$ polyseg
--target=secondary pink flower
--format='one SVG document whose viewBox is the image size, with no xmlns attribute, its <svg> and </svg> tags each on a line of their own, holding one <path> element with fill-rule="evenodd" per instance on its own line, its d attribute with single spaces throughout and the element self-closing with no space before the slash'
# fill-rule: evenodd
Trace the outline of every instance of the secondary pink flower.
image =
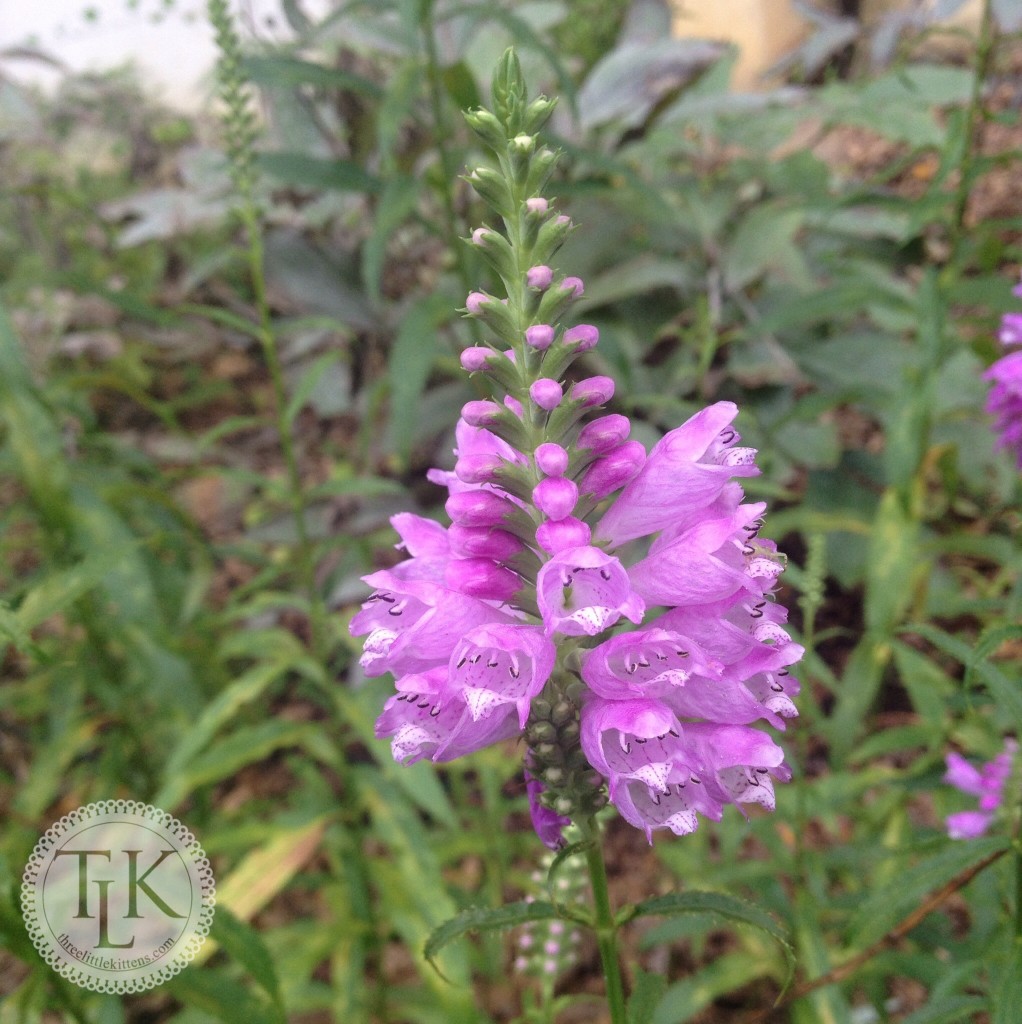
<svg viewBox="0 0 1022 1024">
<path fill-rule="evenodd" d="M 1011 774 L 1014 760 L 1019 745 L 1012 739 L 1008 739 L 1001 754 L 978 770 L 958 754 L 953 752 L 946 756 L 947 771 L 943 780 L 962 792 L 979 798 L 979 810 L 954 813 L 947 817 L 946 824 L 949 836 L 954 839 L 966 839 L 977 838 L 986 833 L 1003 801 L 1005 786 Z"/>
</svg>

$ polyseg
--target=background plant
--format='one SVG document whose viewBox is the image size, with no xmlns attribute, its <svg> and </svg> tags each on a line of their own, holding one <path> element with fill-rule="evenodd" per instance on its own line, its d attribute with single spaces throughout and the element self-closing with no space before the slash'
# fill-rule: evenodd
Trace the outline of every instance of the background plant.
<svg viewBox="0 0 1022 1024">
<path fill-rule="evenodd" d="M 909 31 L 886 72 L 854 59 L 852 76 L 741 97 L 727 91 L 728 54 L 715 46 L 668 43 L 657 5 L 622 5 L 600 26 L 565 4 L 430 4 L 343 4 L 321 24 L 284 5 L 297 37 L 285 45 L 248 41 L 244 66 L 265 114 L 254 195 L 265 240 L 266 292 L 282 370 L 328 643 L 312 651 L 304 586 L 295 586 L 295 528 L 268 368 L 252 331 L 258 305 L 230 205 L 220 128 L 146 108 L 121 82 L 73 82 L 52 102 L 20 94 L 4 121 L 0 290 L 14 325 L 0 334 L 4 682 L 0 689 L 0 769 L 3 786 L 0 1012 L 6 1020 L 277 1019 L 317 1013 L 342 1020 L 508 1020 L 520 1012 L 519 981 L 499 938 L 445 947 L 440 981 L 421 954 L 430 929 L 459 910 L 521 898 L 534 866 L 522 791 L 509 784 L 511 758 L 485 751 L 466 768 L 395 770 L 368 732 L 383 692 L 354 668 L 343 622 L 358 601 L 357 576 L 390 560 L 387 515 L 439 499 L 416 481 L 450 449 L 450 410 L 472 396 L 453 359 L 471 330 L 451 312 L 487 275 L 455 239 L 478 217 L 457 175 L 475 156 L 456 112 L 483 97 L 495 56 L 514 41 L 535 89 L 563 97 L 548 139 L 566 153 L 552 191 L 582 227 L 561 258 L 587 280 L 584 315 L 602 330 L 589 370 L 614 369 L 618 410 L 647 425 L 650 439 L 713 398 L 736 398 L 774 492 L 769 528 L 789 553 L 811 678 L 794 738 L 801 777 L 770 820 L 727 824 L 626 858 L 610 829 L 610 889 L 624 902 L 682 886 L 753 896 L 794 940 L 800 973 L 777 1020 L 1011 1020 L 1019 963 L 1008 954 L 1014 885 L 1009 856 L 967 875 L 1003 847 L 946 841 L 941 816 L 963 806 L 940 782 L 948 746 L 987 761 L 1019 725 L 1019 477 L 992 449 L 980 381 L 1019 261 L 1013 90 L 1018 77 L 1016 28 L 992 17 L 956 62 L 940 62 Z M 215 956 L 144 1000 L 120 1002 L 65 988 L 33 958 L 15 908 L 21 868 L 38 835 L 64 808 L 125 794 L 178 812 L 213 856 L 222 901 Z M 709 916 L 690 915 L 631 933 L 632 984 L 655 1022 L 749 1017 L 773 1002 L 786 970 L 773 942 Z M 586 944 L 556 994 L 584 995 L 598 959 Z M 886 936 L 946 885 L 945 900 L 892 942 Z M 636 54 L 670 71 L 648 84 Z"/>
</svg>

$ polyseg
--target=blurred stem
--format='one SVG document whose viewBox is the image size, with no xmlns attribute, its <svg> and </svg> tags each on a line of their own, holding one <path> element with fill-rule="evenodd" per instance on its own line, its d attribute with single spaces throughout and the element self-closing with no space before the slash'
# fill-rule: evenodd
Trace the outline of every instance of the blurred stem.
<svg viewBox="0 0 1022 1024">
<path fill-rule="evenodd" d="M 312 648 L 322 663 L 326 663 L 328 652 L 326 648 L 324 609 L 316 581 L 314 556 L 307 526 L 305 496 L 291 426 L 287 416 L 287 395 L 277 339 L 272 324 L 266 286 L 262 231 L 256 207 L 251 195 L 243 195 L 240 212 L 247 238 L 247 257 L 258 318 L 258 337 L 271 379 L 274 397 L 275 424 L 287 473 L 291 511 L 296 529 L 298 566 L 308 597 Z"/>
<path fill-rule="evenodd" d="M 454 132 L 444 100 L 438 53 L 435 36 L 434 0 L 423 0 L 422 7 L 421 27 L 426 58 L 431 110 L 434 124 L 434 132 L 445 185 L 442 189 L 444 209 L 444 232 L 448 247 L 454 257 L 459 277 L 466 295 L 473 290 L 474 284 L 466 250 L 458 230 L 458 217 L 454 202 L 454 186 L 458 176 L 458 168 L 448 143 Z M 470 320 L 471 329 L 478 343 L 481 329 L 476 321 Z"/>
<path fill-rule="evenodd" d="M 976 51 L 975 69 L 958 170 L 959 176 L 950 228 L 951 255 L 948 266 L 956 267 L 965 236 L 965 218 L 972 182 L 980 131 L 986 116 L 983 98 L 983 88 L 990 72 L 996 45 L 996 34 L 992 14 L 992 0 L 983 0 Z"/>
<path fill-rule="evenodd" d="M 605 979 L 607 996 L 612 1024 L 627 1024 L 627 1019 L 624 989 L 617 943 L 617 927 L 611 906 L 606 871 L 602 849 L 602 837 L 595 819 L 591 817 L 577 822 L 586 841 L 586 857 L 594 904 L 595 918 L 594 925 Z"/>
<path fill-rule="evenodd" d="M 1016 944 L 1022 943 L 1022 840 L 1016 837 L 1015 846 L 1015 919 L 1014 921 Z"/>
</svg>

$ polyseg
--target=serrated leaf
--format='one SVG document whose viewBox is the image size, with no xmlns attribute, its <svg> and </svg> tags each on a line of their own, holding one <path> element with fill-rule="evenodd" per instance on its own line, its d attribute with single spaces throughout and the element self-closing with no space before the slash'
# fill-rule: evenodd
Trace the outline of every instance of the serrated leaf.
<svg viewBox="0 0 1022 1024">
<path fill-rule="evenodd" d="M 441 925 L 430 934 L 424 949 L 425 958 L 438 970 L 434 960 L 441 950 L 453 940 L 471 932 L 504 931 L 532 921 L 553 920 L 561 917 L 553 904 L 542 901 L 521 901 L 496 908 L 469 908 Z"/>
<path fill-rule="evenodd" d="M 861 904 L 850 925 L 853 946 L 861 948 L 867 947 L 884 936 L 917 907 L 927 895 L 949 882 L 958 875 L 992 854 L 1010 847 L 1010 839 L 1005 836 L 965 841 L 949 841 L 944 849 L 909 866 L 907 857 L 903 870 L 898 871 L 895 882 L 870 894 Z"/>
<path fill-rule="evenodd" d="M 671 893 L 643 901 L 623 911 L 620 916 L 621 923 L 645 916 L 672 916 L 682 914 L 706 914 L 721 917 L 733 923 L 751 926 L 770 935 L 780 946 L 787 962 L 790 979 L 795 967 L 794 951 L 787 933 L 767 912 L 752 904 L 726 894 L 706 891 L 693 891 L 680 893 Z"/>
</svg>

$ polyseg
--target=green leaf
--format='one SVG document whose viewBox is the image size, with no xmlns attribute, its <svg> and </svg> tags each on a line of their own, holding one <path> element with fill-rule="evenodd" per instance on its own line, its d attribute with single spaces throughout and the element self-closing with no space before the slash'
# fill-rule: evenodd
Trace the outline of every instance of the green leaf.
<svg viewBox="0 0 1022 1024">
<path fill-rule="evenodd" d="M 231 977 L 224 971 L 206 967 L 200 968 L 190 966 L 164 984 L 163 989 L 188 1006 L 198 1009 L 227 1024 L 283 1024 L 284 1016 L 277 1008 L 256 997 L 248 988 Z"/>
<path fill-rule="evenodd" d="M 651 1019 L 651 1024 L 682 1024 L 707 1007 L 716 999 L 745 985 L 768 972 L 769 964 L 749 955 L 746 950 L 721 955 L 710 964 L 666 989 Z"/>
<path fill-rule="evenodd" d="M 286 423 L 290 426 L 309 400 L 323 376 L 329 369 L 341 359 L 342 353 L 338 351 L 331 351 L 325 353 L 315 360 L 304 372 L 295 387 L 288 402 L 284 417 Z"/>
<path fill-rule="evenodd" d="M 505 931 L 528 922 L 559 919 L 560 915 L 553 904 L 542 901 L 525 902 L 521 901 L 494 909 L 486 908 L 469 908 L 441 925 L 431 933 L 425 945 L 424 956 L 439 971 L 434 960 L 441 950 L 453 940 L 471 932 Z"/>
<path fill-rule="evenodd" d="M 627 1024 L 652 1024 L 654 1011 L 664 994 L 667 983 L 663 975 L 636 969 L 631 993 L 627 1006 Z"/>
<path fill-rule="evenodd" d="M 755 207 L 742 219 L 727 246 L 723 264 L 725 286 L 730 292 L 738 291 L 748 286 L 769 270 L 775 272 L 782 268 L 787 270 L 785 277 L 796 282 L 809 279 L 808 272 L 794 243 L 794 237 L 803 224 L 804 216 L 802 210 L 787 208 L 779 204 L 762 204 Z"/>
<path fill-rule="evenodd" d="M 242 59 L 241 65 L 243 74 L 256 84 L 274 86 L 294 86 L 309 85 L 328 90 L 342 90 L 356 92 L 374 99 L 383 95 L 383 90 L 374 82 L 364 77 L 342 69 L 329 67 L 312 62 L 284 56 L 247 56 Z"/>
<path fill-rule="evenodd" d="M 1010 847 L 1010 839 L 1004 836 L 964 841 L 950 841 L 940 852 L 911 864 L 912 857 L 900 856 L 901 870 L 896 871 L 896 880 L 891 884 L 871 893 L 861 904 L 851 923 L 852 944 L 858 948 L 864 948 L 883 937 L 918 906 L 931 893 L 991 854 Z"/>
<path fill-rule="evenodd" d="M 879 689 L 890 654 L 889 644 L 878 640 L 873 634 L 867 634 L 857 644 L 845 666 L 834 712 L 826 723 L 825 728 L 835 754 L 839 758 L 846 757 L 860 731 Z"/>
<path fill-rule="evenodd" d="M 1004 971 L 999 980 L 993 998 L 993 1011 L 991 1024 L 1017 1024 L 1019 1017 L 1019 1009 L 1022 1004 L 1022 943 L 1016 938 Z"/>
<path fill-rule="evenodd" d="M 222 905 L 217 907 L 213 918 L 210 935 L 231 957 L 244 967 L 247 972 L 264 990 L 283 1015 L 280 987 L 271 955 L 258 932 L 235 916 L 227 907 Z"/>
<path fill-rule="evenodd" d="M 867 629 L 886 635 L 896 626 L 908 609 L 912 599 L 916 580 L 921 569 L 918 542 L 919 526 L 905 509 L 900 495 L 893 487 L 884 493 L 879 504 L 871 534 L 866 576 L 867 591 L 866 595 L 865 618 Z"/>
<path fill-rule="evenodd" d="M 447 297 L 441 294 L 434 294 L 411 306 L 402 323 L 390 353 L 389 368 L 390 394 L 390 444 L 400 456 L 407 456 L 418 434 L 420 417 L 419 403 L 438 350 L 438 327 L 451 316 L 451 306 Z"/>
<path fill-rule="evenodd" d="M 422 186 L 421 178 L 395 173 L 388 176 L 374 213 L 371 233 L 362 247 L 362 277 L 370 296 L 376 304 L 380 301 L 380 287 L 387 242 L 393 233 L 415 209 Z"/>
<path fill-rule="evenodd" d="M 301 152 L 262 152 L 258 157 L 258 166 L 264 173 L 289 185 L 317 189 L 362 192 L 375 192 L 379 187 L 379 181 L 353 162 L 341 159 L 316 157 Z"/>
<path fill-rule="evenodd" d="M 691 891 L 680 893 L 671 893 L 646 900 L 625 909 L 619 914 L 619 923 L 625 923 L 638 917 L 655 915 L 672 916 L 683 914 L 703 914 L 721 917 L 733 923 L 749 925 L 770 935 L 781 947 L 788 966 L 789 980 L 794 971 L 795 959 L 789 936 L 767 912 L 751 904 L 732 896 L 721 893 L 705 891 Z"/>
<path fill-rule="evenodd" d="M 215 698 L 203 711 L 199 718 L 183 735 L 176 748 L 167 759 L 164 770 L 164 790 L 173 785 L 173 779 L 187 766 L 188 762 L 208 744 L 219 729 L 228 722 L 245 706 L 258 698 L 272 682 L 281 676 L 287 669 L 286 663 L 274 662 L 257 664 L 245 672 Z"/>
</svg>

